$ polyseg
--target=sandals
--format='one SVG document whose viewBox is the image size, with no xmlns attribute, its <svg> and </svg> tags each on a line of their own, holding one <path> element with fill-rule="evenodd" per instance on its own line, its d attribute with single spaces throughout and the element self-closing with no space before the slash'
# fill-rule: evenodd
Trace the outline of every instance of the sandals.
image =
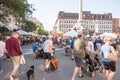
<svg viewBox="0 0 120 80">
<path fill-rule="evenodd" d="M 10 77 L 10 80 L 14 80 L 15 76 L 13 75 L 8 76 Z"/>
<path fill-rule="evenodd" d="M 17 72 L 15 76 L 16 77 L 18 77 L 22 74 L 19 72 Z"/>
<path fill-rule="evenodd" d="M 19 72 L 17 72 L 16 75 L 12 75 L 8 76 L 10 77 L 10 80 L 15 80 L 15 78 L 20 76 L 22 74 Z"/>
<path fill-rule="evenodd" d="M 49 68 L 45 68 L 45 70 L 48 74 L 50 72 Z"/>
<path fill-rule="evenodd" d="M 79 79 L 80 78 L 84 77 L 84 75 L 79 75 Z"/>
</svg>

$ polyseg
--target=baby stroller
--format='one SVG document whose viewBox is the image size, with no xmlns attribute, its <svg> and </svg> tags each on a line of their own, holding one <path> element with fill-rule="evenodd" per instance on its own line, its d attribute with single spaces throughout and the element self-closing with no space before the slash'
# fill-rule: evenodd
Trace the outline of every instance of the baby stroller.
<svg viewBox="0 0 120 80">
<path fill-rule="evenodd" d="M 85 67 L 87 71 L 91 72 L 91 76 L 94 77 L 95 76 L 95 72 L 98 71 L 101 73 L 103 73 L 103 67 L 101 59 L 100 61 L 100 56 L 98 54 L 94 53 L 91 53 L 95 55 L 93 57 L 92 55 L 92 59 L 90 54 L 87 54 L 85 57 L 85 66 L 83 67 Z"/>
<path fill-rule="evenodd" d="M 67 45 L 65 48 L 65 52 L 66 56 L 71 56 L 72 50 L 70 47 L 70 45 Z"/>
<path fill-rule="evenodd" d="M 44 58 L 44 51 L 45 50 L 41 49 L 39 51 L 38 57 L 43 58 Z"/>
</svg>

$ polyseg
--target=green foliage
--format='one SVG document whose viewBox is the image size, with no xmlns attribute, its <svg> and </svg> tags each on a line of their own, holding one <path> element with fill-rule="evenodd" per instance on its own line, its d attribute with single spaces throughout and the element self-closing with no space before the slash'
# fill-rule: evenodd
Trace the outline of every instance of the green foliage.
<svg viewBox="0 0 120 80">
<path fill-rule="evenodd" d="M 38 31 L 38 34 L 41 35 L 46 35 L 46 36 L 50 34 L 42 28 L 41 27 Z"/>
<path fill-rule="evenodd" d="M 39 36 L 40 35 L 44 35 L 45 32 L 43 28 L 40 28 L 38 31 Z"/>
<path fill-rule="evenodd" d="M 48 36 L 49 34 L 49 32 L 47 31 L 45 31 L 45 35 Z"/>
<path fill-rule="evenodd" d="M 12 32 L 8 30 L 5 26 L 1 27 L 0 28 L 0 32 L 1 36 L 10 36 Z"/>
<path fill-rule="evenodd" d="M 12 31 L 5 31 L 7 32 L 3 32 L 2 35 L 5 36 L 10 36 L 12 33 Z"/>
<path fill-rule="evenodd" d="M 25 27 L 23 29 L 28 32 L 32 32 L 36 30 L 37 26 L 31 21 L 26 20 L 25 23 Z"/>
<path fill-rule="evenodd" d="M 53 33 L 53 31 L 49 31 L 49 35 L 52 35 Z"/>
<path fill-rule="evenodd" d="M 6 19 L 5 17 L 9 17 L 7 16 L 10 15 L 14 16 L 17 21 L 19 19 L 24 20 L 25 18 L 25 16 L 32 13 L 32 6 L 29 4 L 28 4 L 26 0 L 0 0 L 0 8 L 3 12 L 2 16 L 1 14 L 0 17 L 3 17 L 1 18 L 0 19 L 0 20 L 6 22 L 5 18 Z"/>
</svg>

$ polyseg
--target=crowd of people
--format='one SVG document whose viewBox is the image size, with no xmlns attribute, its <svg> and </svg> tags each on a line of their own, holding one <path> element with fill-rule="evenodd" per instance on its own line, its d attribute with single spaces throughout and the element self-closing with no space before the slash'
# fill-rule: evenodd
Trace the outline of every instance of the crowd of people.
<svg viewBox="0 0 120 80">
<path fill-rule="evenodd" d="M 112 80 L 115 74 L 116 70 L 116 61 L 113 61 L 105 58 L 104 56 L 106 52 L 109 52 L 114 53 L 112 54 L 116 56 L 116 58 L 120 55 L 118 54 L 120 50 L 120 39 L 119 35 L 116 39 L 114 38 L 109 36 L 105 37 L 102 37 L 98 36 L 97 38 L 92 36 L 92 37 L 83 38 L 85 37 L 81 34 L 79 34 L 78 37 L 68 38 L 60 38 L 58 39 L 50 37 L 50 36 L 45 39 L 45 41 L 43 41 L 43 45 L 42 48 L 44 51 L 44 57 L 46 62 L 45 63 L 46 67 L 45 65 L 45 70 L 47 70 L 50 63 L 51 57 L 52 55 L 53 57 L 52 46 L 56 43 L 58 45 L 65 46 L 63 47 L 67 47 L 69 46 L 72 52 L 70 53 L 72 54 L 68 53 L 71 55 L 71 59 L 74 60 L 75 60 L 76 66 L 74 70 L 73 77 L 72 75 L 72 80 L 75 80 L 76 75 L 79 73 L 79 78 L 82 78 L 84 76 L 82 72 L 82 68 L 84 67 L 84 62 L 85 64 L 84 60 L 87 54 L 88 55 L 92 55 L 91 58 L 93 58 L 95 54 L 100 53 L 102 58 L 103 63 L 105 70 L 105 72 L 106 80 Z M 37 48 L 36 48 L 37 50 L 39 49 Z M 55 41 L 56 40 L 58 41 Z M 33 50 L 34 52 L 34 49 Z M 66 49 L 65 50 L 66 52 Z"/>
<path fill-rule="evenodd" d="M 34 54 L 37 55 L 39 54 L 39 49 L 38 44 L 42 44 L 41 50 L 42 49 L 45 55 L 41 57 L 44 57 L 45 61 L 45 70 L 48 71 L 48 68 L 50 64 L 51 58 L 54 54 L 53 48 L 54 44 L 60 45 L 66 47 L 70 46 L 69 47 L 70 50 L 71 48 L 71 59 L 75 61 L 76 65 L 75 69 L 74 70 L 73 75 L 71 79 L 71 80 L 75 80 L 78 73 L 79 73 L 79 78 L 85 77 L 84 76 L 82 72 L 82 68 L 84 67 L 84 60 L 87 54 L 88 55 L 99 53 L 101 53 L 103 63 L 105 70 L 105 72 L 106 80 L 112 80 L 116 72 L 116 62 L 119 55 L 117 54 L 120 53 L 120 39 L 119 35 L 115 40 L 114 38 L 109 36 L 105 37 L 102 37 L 102 39 L 99 35 L 97 38 L 92 36 L 90 37 L 84 38 L 84 37 L 81 32 L 80 34 L 79 32 L 78 37 L 68 38 L 54 38 L 51 36 L 46 37 L 42 38 L 37 37 L 33 38 L 25 38 L 29 41 L 24 41 L 19 39 L 19 33 L 15 32 L 13 32 L 11 36 L 12 37 L 6 38 L 6 42 L 2 41 L 2 37 L 0 37 L 0 73 L 2 73 L 4 71 L 2 67 L 2 58 L 5 54 L 6 56 L 6 57 L 12 60 L 13 62 L 14 67 L 12 72 L 9 77 L 10 77 L 10 80 L 14 80 L 15 77 L 20 75 L 19 68 L 19 67 L 21 63 L 21 59 L 23 54 L 22 52 L 21 45 L 26 45 L 29 43 L 31 44 L 32 42 L 32 49 Z M 105 57 L 107 53 L 111 53 L 116 57 L 116 61 L 114 61 L 110 60 Z M 37 58 L 38 58 L 38 56 L 34 56 Z"/>
<path fill-rule="evenodd" d="M 101 54 L 103 65 L 104 65 L 105 73 L 106 80 L 112 80 L 115 75 L 116 71 L 116 63 L 118 59 L 119 54 L 120 52 L 119 53 L 120 47 L 119 49 L 120 44 L 119 46 L 120 42 L 120 38 L 119 35 L 116 39 L 110 36 L 103 37 L 102 39 L 99 37 L 95 39 L 94 37 L 89 37 L 87 41 L 83 38 L 82 39 L 82 35 L 80 34 L 79 34 L 77 39 L 74 40 L 73 38 L 74 44 L 73 44 L 72 40 L 71 43 L 71 47 L 73 50 L 74 59 L 76 64 L 76 66 L 74 70 L 73 77 L 72 75 L 72 80 L 77 80 L 75 79 L 77 74 L 79 73 L 79 78 L 82 78 L 83 76 L 82 71 L 81 73 L 81 68 L 84 67 L 84 59 L 87 55 L 96 54 L 99 52 Z M 110 58 L 107 56 L 111 55 Z M 72 58 L 73 60 L 73 55 Z M 93 59 L 93 56 L 92 57 Z M 112 58 L 114 59 L 111 59 Z"/>
</svg>

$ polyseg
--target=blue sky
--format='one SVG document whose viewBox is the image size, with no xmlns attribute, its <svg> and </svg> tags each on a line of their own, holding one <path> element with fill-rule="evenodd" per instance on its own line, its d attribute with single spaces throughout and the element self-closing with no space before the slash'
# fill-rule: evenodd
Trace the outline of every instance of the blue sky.
<svg viewBox="0 0 120 80">
<path fill-rule="evenodd" d="M 34 5 L 33 7 L 37 10 L 33 12 L 33 17 L 35 17 L 41 22 L 42 22 L 46 30 L 52 30 L 52 29 L 57 18 L 58 13 L 59 11 L 72 12 L 79 12 L 79 0 L 29 0 L 27 1 L 31 4 L 35 4 Z M 120 7 L 119 3 L 120 5 L 120 0 L 83 0 L 83 10 L 86 11 L 91 11 L 93 13 L 108 13 L 108 12 L 113 14 L 113 17 L 118 18 L 120 18 Z"/>
</svg>

